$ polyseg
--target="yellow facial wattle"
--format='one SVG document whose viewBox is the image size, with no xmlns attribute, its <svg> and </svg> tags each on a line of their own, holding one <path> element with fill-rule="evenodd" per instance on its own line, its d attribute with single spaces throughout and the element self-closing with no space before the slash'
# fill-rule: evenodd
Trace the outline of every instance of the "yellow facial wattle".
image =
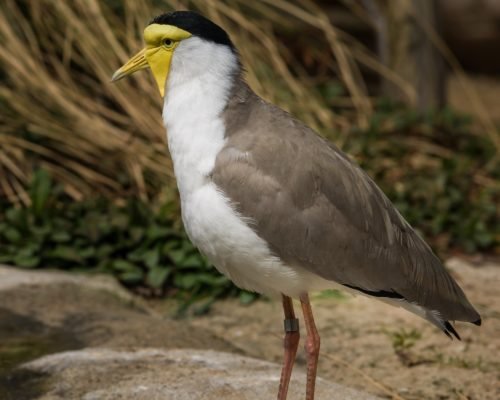
<svg viewBox="0 0 500 400">
<path fill-rule="evenodd" d="M 162 97 L 164 97 L 166 84 L 170 68 L 173 53 L 179 42 L 192 36 L 189 32 L 171 25 L 151 24 L 144 31 L 145 48 L 135 55 L 113 74 L 112 81 L 114 82 L 142 69 L 149 67 L 152 71 L 159 90 Z"/>
</svg>

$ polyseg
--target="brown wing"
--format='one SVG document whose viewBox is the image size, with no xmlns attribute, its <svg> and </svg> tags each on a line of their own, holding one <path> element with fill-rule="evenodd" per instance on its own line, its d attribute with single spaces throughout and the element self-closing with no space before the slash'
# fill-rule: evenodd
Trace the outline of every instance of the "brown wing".
<svg viewBox="0 0 500 400">
<path fill-rule="evenodd" d="M 373 181 L 341 151 L 280 109 L 264 102 L 248 90 L 233 99 L 225 113 L 228 142 L 217 159 L 212 175 L 213 182 L 223 190 L 240 213 L 254 221 L 254 231 L 268 242 L 273 252 L 290 265 L 299 265 L 325 278 L 376 296 L 403 298 L 429 309 L 439 311 L 444 319 L 471 321 L 479 320 L 479 316 L 470 304 L 462 291 L 424 241 L 417 235 Z"/>
</svg>

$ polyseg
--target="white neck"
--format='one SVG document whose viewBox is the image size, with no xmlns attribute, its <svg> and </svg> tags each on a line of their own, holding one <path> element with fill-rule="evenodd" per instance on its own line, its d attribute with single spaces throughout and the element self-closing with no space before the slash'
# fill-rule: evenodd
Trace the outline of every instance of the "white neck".
<svg viewBox="0 0 500 400">
<path fill-rule="evenodd" d="M 225 144 L 225 127 L 221 114 L 227 104 L 235 76 L 239 68 L 237 56 L 226 46 L 219 45 L 193 37 L 182 42 L 174 52 L 167 85 L 163 113 L 164 122 L 167 129 L 168 144 L 181 197 L 183 199 L 203 184 L 208 174 L 212 171 L 217 154 Z"/>
</svg>

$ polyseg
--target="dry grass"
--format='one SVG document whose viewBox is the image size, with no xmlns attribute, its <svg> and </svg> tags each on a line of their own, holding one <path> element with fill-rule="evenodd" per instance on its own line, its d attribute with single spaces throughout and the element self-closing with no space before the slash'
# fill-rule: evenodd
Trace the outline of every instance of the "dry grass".
<svg viewBox="0 0 500 400">
<path fill-rule="evenodd" d="M 110 75 L 142 46 L 141 31 L 154 14 L 170 10 L 187 8 L 197 9 L 221 25 L 230 33 L 243 58 L 249 83 L 263 97 L 282 106 L 318 130 L 324 132 L 337 132 L 339 143 L 353 125 L 366 127 L 372 112 L 372 101 L 368 95 L 360 70 L 361 64 L 399 85 L 410 99 L 415 91 L 392 72 L 380 64 L 370 52 L 347 34 L 337 29 L 311 0 L 263 0 L 252 2 L 241 0 L 168 0 L 158 1 L 116 0 L 112 1 L 76 0 L 70 2 L 54 0 L 3 0 L 0 5 L 0 105 L 3 109 L 0 118 L 0 197 L 7 197 L 10 202 L 29 204 L 26 188 L 34 167 L 44 167 L 62 184 L 66 193 L 73 198 L 80 199 L 96 193 L 115 198 L 135 194 L 146 200 L 156 195 L 162 187 L 172 187 L 172 167 L 166 150 L 164 130 L 161 121 L 161 101 L 150 74 L 142 73 L 114 85 L 110 83 Z M 326 66 L 325 77 L 335 71 L 346 90 L 346 95 L 335 100 L 342 109 L 342 114 L 336 114 L 315 89 L 321 77 L 311 77 L 301 68 L 296 56 L 276 38 L 276 26 L 286 30 L 300 26 L 316 32 L 319 40 L 329 46 L 329 51 L 310 51 L 311 62 Z"/>
<path fill-rule="evenodd" d="M 4 0 L 0 6 L 0 37 L 3 44 L 0 50 L 0 73 L 6 77 L 0 81 L 0 100 L 3 104 L 0 132 L 0 194 L 15 203 L 29 203 L 26 190 L 34 165 L 48 169 L 72 198 L 79 199 L 95 193 L 118 197 L 132 193 L 147 199 L 171 181 L 172 169 L 166 150 L 160 115 L 161 102 L 149 73 L 136 74 L 133 79 L 114 85 L 110 84 L 111 73 L 142 46 L 141 32 L 148 20 L 159 11 L 148 1 L 124 0 L 119 8 L 123 15 L 110 7 L 113 2 L 100 2 L 96 0 L 78 0 L 67 2 L 52 0 L 26 1 Z M 160 10 L 196 8 L 227 29 L 241 52 L 248 72 L 247 76 L 250 83 L 260 95 L 283 106 L 319 130 L 349 131 L 352 117 L 359 125 L 365 124 L 371 112 L 371 104 L 356 64 L 341 35 L 310 2 L 264 1 L 247 4 L 243 1 L 184 1 L 166 0 Z M 334 114 L 318 93 L 311 89 L 315 83 L 303 73 L 292 71 L 293 56 L 275 37 L 275 24 L 303 24 L 319 27 L 318 34 L 324 35 L 331 47 L 331 54 L 326 55 L 327 63 L 339 72 L 348 91 L 348 97 L 337 100 L 353 111 L 351 118 Z M 370 59 L 373 65 L 378 65 L 374 59 Z"/>
<path fill-rule="evenodd" d="M 63 184 L 68 194 L 77 199 L 97 191 L 106 194 L 124 194 L 128 189 L 147 197 L 148 186 L 163 182 L 172 174 L 162 141 L 162 126 L 159 113 L 160 103 L 155 89 L 147 74 L 138 74 L 131 83 L 119 86 L 110 84 L 110 74 L 140 47 L 139 29 L 149 17 L 151 9 L 132 1 L 126 1 L 124 21 L 115 17 L 97 1 L 85 0 L 66 2 L 44 0 L 24 2 L 22 11 L 18 1 L 3 1 L 0 16 L 0 34 L 3 45 L 0 49 L 0 57 L 3 72 L 8 78 L 0 88 L 0 95 L 9 112 L 2 114 L 0 165 L 2 169 L 0 183 L 3 193 L 13 200 L 27 201 L 23 189 L 28 181 L 34 163 L 47 169 Z M 140 101 L 138 101 L 137 85 L 141 87 Z M 125 21 L 126 29 L 119 29 Z"/>
</svg>

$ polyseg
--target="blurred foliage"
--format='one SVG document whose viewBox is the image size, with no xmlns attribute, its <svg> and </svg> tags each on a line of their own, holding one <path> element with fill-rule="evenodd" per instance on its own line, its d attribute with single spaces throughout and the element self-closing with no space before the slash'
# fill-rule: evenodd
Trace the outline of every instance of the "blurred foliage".
<svg viewBox="0 0 500 400">
<path fill-rule="evenodd" d="M 123 205 L 115 205 L 105 198 L 96 199 L 79 202 L 68 201 L 60 186 L 55 186 L 46 170 L 38 170 L 30 186 L 31 206 L 22 208 L 1 204 L 6 210 L 0 217 L 0 262 L 27 268 L 51 267 L 74 271 L 81 270 L 113 274 L 126 286 L 144 295 L 177 297 L 186 306 L 201 299 L 205 303 L 197 310 L 201 312 L 216 298 L 239 295 L 242 302 L 249 302 L 256 298 L 253 294 L 239 290 L 225 277 L 212 268 L 192 245 L 179 225 L 177 218 L 178 211 L 176 202 L 167 202 L 156 210 L 141 201 L 130 199 Z"/>
<path fill-rule="evenodd" d="M 0 262 L 28 268 L 57 267 L 68 270 L 88 270 L 113 274 L 127 286 L 145 295 L 178 297 L 186 305 L 204 298 L 203 311 L 215 298 L 239 295 L 243 301 L 251 301 L 255 296 L 239 290 L 207 264 L 186 238 L 179 220 L 179 205 L 174 189 L 165 189 L 167 200 L 160 195 L 165 188 L 175 188 L 171 163 L 167 155 L 161 118 L 161 101 L 150 73 L 138 74 L 116 85 L 109 84 L 111 73 L 142 46 L 141 32 L 146 22 L 160 10 L 187 7 L 198 9 L 229 31 L 242 55 L 250 85 L 263 97 L 282 106 L 346 150 L 365 168 L 407 218 L 438 250 L 499 251 L 500 164 L 496 145 L 468 119 L 449 110 L 420 116 L 409 109 L 373 99 L 368 93 L 359 66 L 398 82 L 394 75 L 380 67 L 375 57 L 356 40 L 334 27 L 311 2 L 222 0 L 194 1 L 77 0 L 70 2 L 51 0 L 5 0 L 0 3 L 0 108 Z M 310 36 L 297 37 L 294 31 L 299 27 Z"/>
<path fill-rule="evenodd" d="M 344 149 L 354 156 L 361 165 L 375 180 L 407 220 L 423 234 L 438 251 L 443 252 L 459 249 L 467 252 L 482 251 L 498 252 L 500 239 L 500 163 L 494 146 L 487 137 L 479 136 L 472 132 L 470 118 L 456 113 L 448 109 L 422 116 L 409 109 L 386 102 L 380 102 L 367 130 L 354 130 L 344 145 Z"/>
</svg>

